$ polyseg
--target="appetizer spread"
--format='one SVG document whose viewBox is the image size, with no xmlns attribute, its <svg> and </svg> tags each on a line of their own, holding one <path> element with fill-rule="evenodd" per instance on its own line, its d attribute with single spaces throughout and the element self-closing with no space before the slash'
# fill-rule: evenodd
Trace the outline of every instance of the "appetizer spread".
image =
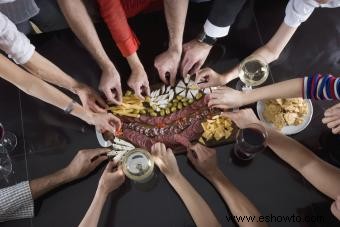
<svg viewBox="0 0 340 227">
<path fill-rule="evenodd" d="M 180 146 L 185 148 L 189 146 L 190 141 L 197 141 L 204 132 L 204 127 L 211 131 L 215 126 L 216 133 L 208 136 L 209 133 L 205 133 L 205 141 L 213 138 L 221 140 L 229 137 L 231 128 L 225 119 L 216 116 L 221 111 L 209 109 L 204 100 L 205 94 L 210 93 L 212 89 L 199 89 L 195 82 L 187 78 L 179 81 L 175 87 L 166 86 L 164 85 L 160 88 L 151 92 L 150 96 L 143 101 L 138 100 L 131 92 L 127 92 L 123 99 L 123 105 L 112 107 L 109 109 L 120 118 L 122 122 L 122 127 L 119 138 L 129 141 L 135 146 L 149 150 L 154 143 L 160 142 L 165 143 L 167 147 L 176 148 Z M 207 120 L 213 117 L 212 121 L 217 123 L 213 126 L 206 125 Z M 217 125 L 223 123 L 223 127 Z M 207 123 L 212 125 L 212 122 Z"/>
</svg>

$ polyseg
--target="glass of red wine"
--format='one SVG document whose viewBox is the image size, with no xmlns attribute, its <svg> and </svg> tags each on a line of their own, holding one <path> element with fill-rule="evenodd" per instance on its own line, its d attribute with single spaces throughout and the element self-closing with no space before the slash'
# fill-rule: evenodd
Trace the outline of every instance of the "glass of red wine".
<svg viewBox="0 0 340 227">
<path fill-rule="evenodd" d="M 257 153 L 261 152 L 266 148 L 267 144 L 266 142 L 268 135 L 266 130 L 262 125 L 253 123 L 255 124 L 249 124 L 246 128 L 240 129 L 238 131 L 236 137 L 236 143 L 234 147 L 234 154 L 236 158 L 242 161 L 249 161 L 253 159 L 256 155 Z"/>
<path fill-rule="evenodd" d="M 6 150 L 10 152 L 14 150 L 16 148 L 17 144 L 17 137 L 11 132 L 5 130 L 4 126 L 0 123 L 0 147 L 2 147 Z M 1 149 L 0 151 L 1 153 Z"/>
</svg>

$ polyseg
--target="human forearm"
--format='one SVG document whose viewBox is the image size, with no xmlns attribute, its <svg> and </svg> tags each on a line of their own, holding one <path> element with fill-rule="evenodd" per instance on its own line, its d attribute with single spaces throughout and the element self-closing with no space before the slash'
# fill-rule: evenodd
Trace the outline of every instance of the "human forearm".
<svg viewBox="0 0 340 227">
<path fill-rule="evenodd" d="M 183 40 L 183 36 L 185 24 L 189 1 L 187 0 L 165 0 L 164 3 L 164 7 L 165 15 L 167 23 L 169 35 L 169 48 L 176 49 L 180 49 L 181 51 Z"/>
<path fill-rule="evenodd" d="M 42 56 L 39 53 L 35 52 L 31 58 L 27 63 L 23 65 L 25 69 L 26 69 L 34 75 L 43 80 L 49 82 L 58 86 L 66 89 L 74 93 L 79 84 L 77 81 L 65 73 L 58 67 Z"/>
<path fill-rule="evenodd" d="M 38 198 L 44 194 L 56 188 L 73 180 L 72 176 L 68 173 L 66 169 L 62 169 L 50 175 L 35 179 L 29 182 L 31 190 L 32 196 L 34 200 Z"/>
<path fill-rule="evenodd" d="M 192 216 L 195 223 L 198 227 L 204 227 L 209 226 L 211 227 L 220 226 L 220 224 L 206 202 L 204 200 L 198 193 L 190 184 L 184 177 L 180 172 L 178 175 L 171 177 L 167 177 L 169 182 L 181 198 L 184 203 Z"/>
<path fill-rule="evenodd" d="M 217 172 L 212 175 L 208 178 L 209 180 L 220 194 L 228 206 L 233 216 L 255 216 L 259 217 L 261 214 L 253 204 L 248 200 L 246 196 L 239 191 L 224 175 L 219 169 Z M 266 223 L 246 222 L 238 222 L 240 227 L 248 227 L 267 226 Z"/>
<path fill-rule="evenodd" d="M 242 105 L 245 105 L 256 102 L 260 100 L 272 99 L 281 98 L 289 98 L 302 97 L 303 91 L 302 93 L 303 85 L 303 78 L 298 78 L 294 79 L 288 80 L 282 82 L 276 83 L 266 86 L 254 89 L 248 92 L 243 93 L 244 100 L 244 104 Z"/>
<path fill-rule="evenodd" d="M 277 31 L 271 39 L 263 46 L 254 51 L 249 57 L 252 56 L 256 57 L 257 56 L 266 61 L 267 65 L 279 58 L 280 55 L 283 50 L 297 29 L 287 25 L 283 22 Z M 224 73 L 226 83 L 238 77 L 238 75 L 239 65 L 238 65 L 231 70 Z"/>
<path fill-rule="evenodd" d="M 55 106 L 61 109 L 66 109 L 68 105 L 72 102 L 72 99 L 67 96 L 63 93 L 54 87 L 45 82 L 40 79 L 33 76 L 29 73 L 25 71 L 7 59 L 2 55 L 0 55 L 0 76 L 4 79 L 8 81 L 13 84 L 24 92 L 43 101 Z M 91 113 L 86 112 L 79 104 L 75 103 L 74 105 L 74 109 L 71 114 L 80 118 L 88 123 L 91 123 Z"/>
<path fill-rule="evenodd" d="M 91 204 L 84 217 L 79 225 L 79 227 L 97 227 L 100 216 L 104 205 L 107 198 L 107 194 L 105 193 L 101 193 L 101 191 L 99 190 L 97 190 L 93 200 Z"/>
<path fill-rule="evenodd" d="M 340 194 L 340 171 L 339 169 L 320 159 L 311 151 L 298 142 L 291 138 L 282 134 L 271 128 L 267 127 L 268 137 L 268 144 L 275 154 L 277 154 L 280 158 L 286 162 L 299 172 L 314 186 L 320 191 L 330 197 L 334 199 Z"/>
<path fill-rule="evenodd" d="M 127 60 L 129 65 L 131 69 L 132 70 L 136 70 L 140 68 L 144 69 L 144 68 L 137 54 L 138 53 L 135 53 L 127 57 Z"/>
<path fill-rule="evenodd" d="M 58 0 L 58 3 L 62 11 L 72 30 L 78 38 L 84 45 L 91 54 L 101 68 L 102 70 L 106 68 L 114 67 L 111 61 L 107 55 L 101 43 L 92 21 L 82 0 L 73 0 L 71 1 L 67 0 Z"/>
</svg>

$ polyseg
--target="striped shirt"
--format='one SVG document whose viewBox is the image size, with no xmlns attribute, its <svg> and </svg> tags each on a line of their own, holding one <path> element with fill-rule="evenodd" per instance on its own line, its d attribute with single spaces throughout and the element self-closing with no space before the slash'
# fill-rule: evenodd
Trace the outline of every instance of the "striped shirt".
<svg viewBox="0 0 340 227">
<path fill-rule="evenodd" d="M 304 78 L 303 87 L 303 96 L 305 99 L 326 100 L 340 100 L 340 78 L 335 77 L 331 75 L 324 75 L 319 74 L 310 76 Z"/>
<path fill-rule="evenodd" d="M 32 218 L 34 215 L 34 202 L 32 196 L 28 180 L 20 183 L 6 188 L 0 189 L 0 222 L 11 220 L 21 219 L 26 218 Z"/>
</svg>

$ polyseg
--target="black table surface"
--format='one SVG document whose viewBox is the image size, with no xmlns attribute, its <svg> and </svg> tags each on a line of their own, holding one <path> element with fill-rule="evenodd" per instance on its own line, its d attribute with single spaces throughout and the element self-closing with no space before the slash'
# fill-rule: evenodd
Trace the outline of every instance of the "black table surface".
<svg viewBox="0 0 340 227">
<path fill-rule="evenodd" d="M 0 80 L 0 101 L 1 105 L 0 120 L 7 129 L 18 135 L 18 147 L 10 154 L 13 161 L 13 171 L 7 184 L 1 181 L 0 186 L 4 187 L 24 180 L 37 178 L 51 173 L 67 165 L 79 149 L 99 147 L 93 128 L 71 116 L 64 115 L 62 111 L 27 95 L 21 92 L 13 86 Z M 259 155 L 248 166 L 238 166 L 231 162 L 230 155 L 234 144 L 217 147 L 219 165 L 225 174 L 259 209 L 263 215 L 289 216 L 305 214 L 310 215 L 320 215 L 317 211 L 317 204 L 322 203 L 330 204 L 331 201 L 316 190 L 298 173 L 282 161 L 268 149 Z M 301 26 L 279 60 L 271 65 L 271 73 L 267 83 L 271 83 L 301 75 L 318 72 L 338 73 L 340 60 L 340 23 L 336 24 L 340 9 L 318 9 L 307 22 Z M 143 191 L 127 180 L 125 184 L 110 196 L 103 210 L 99 226 L 131 226 L 166 227 L 195 226 L 183 203 L 162 175 L 157 173 L 158 184 L 150 191 Z M 104 166 L 102 165 L 96 171 L 85 178 L 61 187 L 49 193 L 38 201 L 35 218 L 2 223 L 0 226 L 8 227 L 31 226 L 37 227 L 56 226 L 78 226 L 91 202 Z M 216 70 L 221 71 L 231 67 L 245 56 L 268 40 L 282 21 L 286 2 L 268 4 L 264 1 L 250 2 L 236 21 L 226 41 L 220 43 L 227 48 L 227 53 L 213 66 Z M 72 76 L 94 87 L 98 86 L 100 70 L 89 54 L 69 30 L 32 36 L 31 38 L 38 51 Z M 152 82 L 157 84 L 158 78 L 153 67 L 153 58 L 165 48 L 167 38 L 163 15 L 155 13 L 138 17 L 130 21 L 142 43 L 139 53 Z M 235 226 L 227 221 L 226 216 L 231 215 L 226 205 L 214 188 L 189 165 L 185 155 L 178 155 L 177 160 L 181 171 L 208 203 L 213 210 L 223 226 Z M 320 122 L 324 109 L 334 103 L 314 102 L 314 117 L 308 128 L 293 137 L 315 150 L 318 146 L 318 136 L 327 130 Z M 129 74 L 128 66 L 114 46 L 109 34 L 103 25 L 98 25 L 98 30 L 106 50 L 117 66 L 124 84 Z M 200 30 L 204 11 L 190 14 L 187 21 L 189 25 L 184 38 L 188 41 Z M 287 223 L 272 221 L 269 226 L 330 226 L 324 223 Z"/>
</svg>

